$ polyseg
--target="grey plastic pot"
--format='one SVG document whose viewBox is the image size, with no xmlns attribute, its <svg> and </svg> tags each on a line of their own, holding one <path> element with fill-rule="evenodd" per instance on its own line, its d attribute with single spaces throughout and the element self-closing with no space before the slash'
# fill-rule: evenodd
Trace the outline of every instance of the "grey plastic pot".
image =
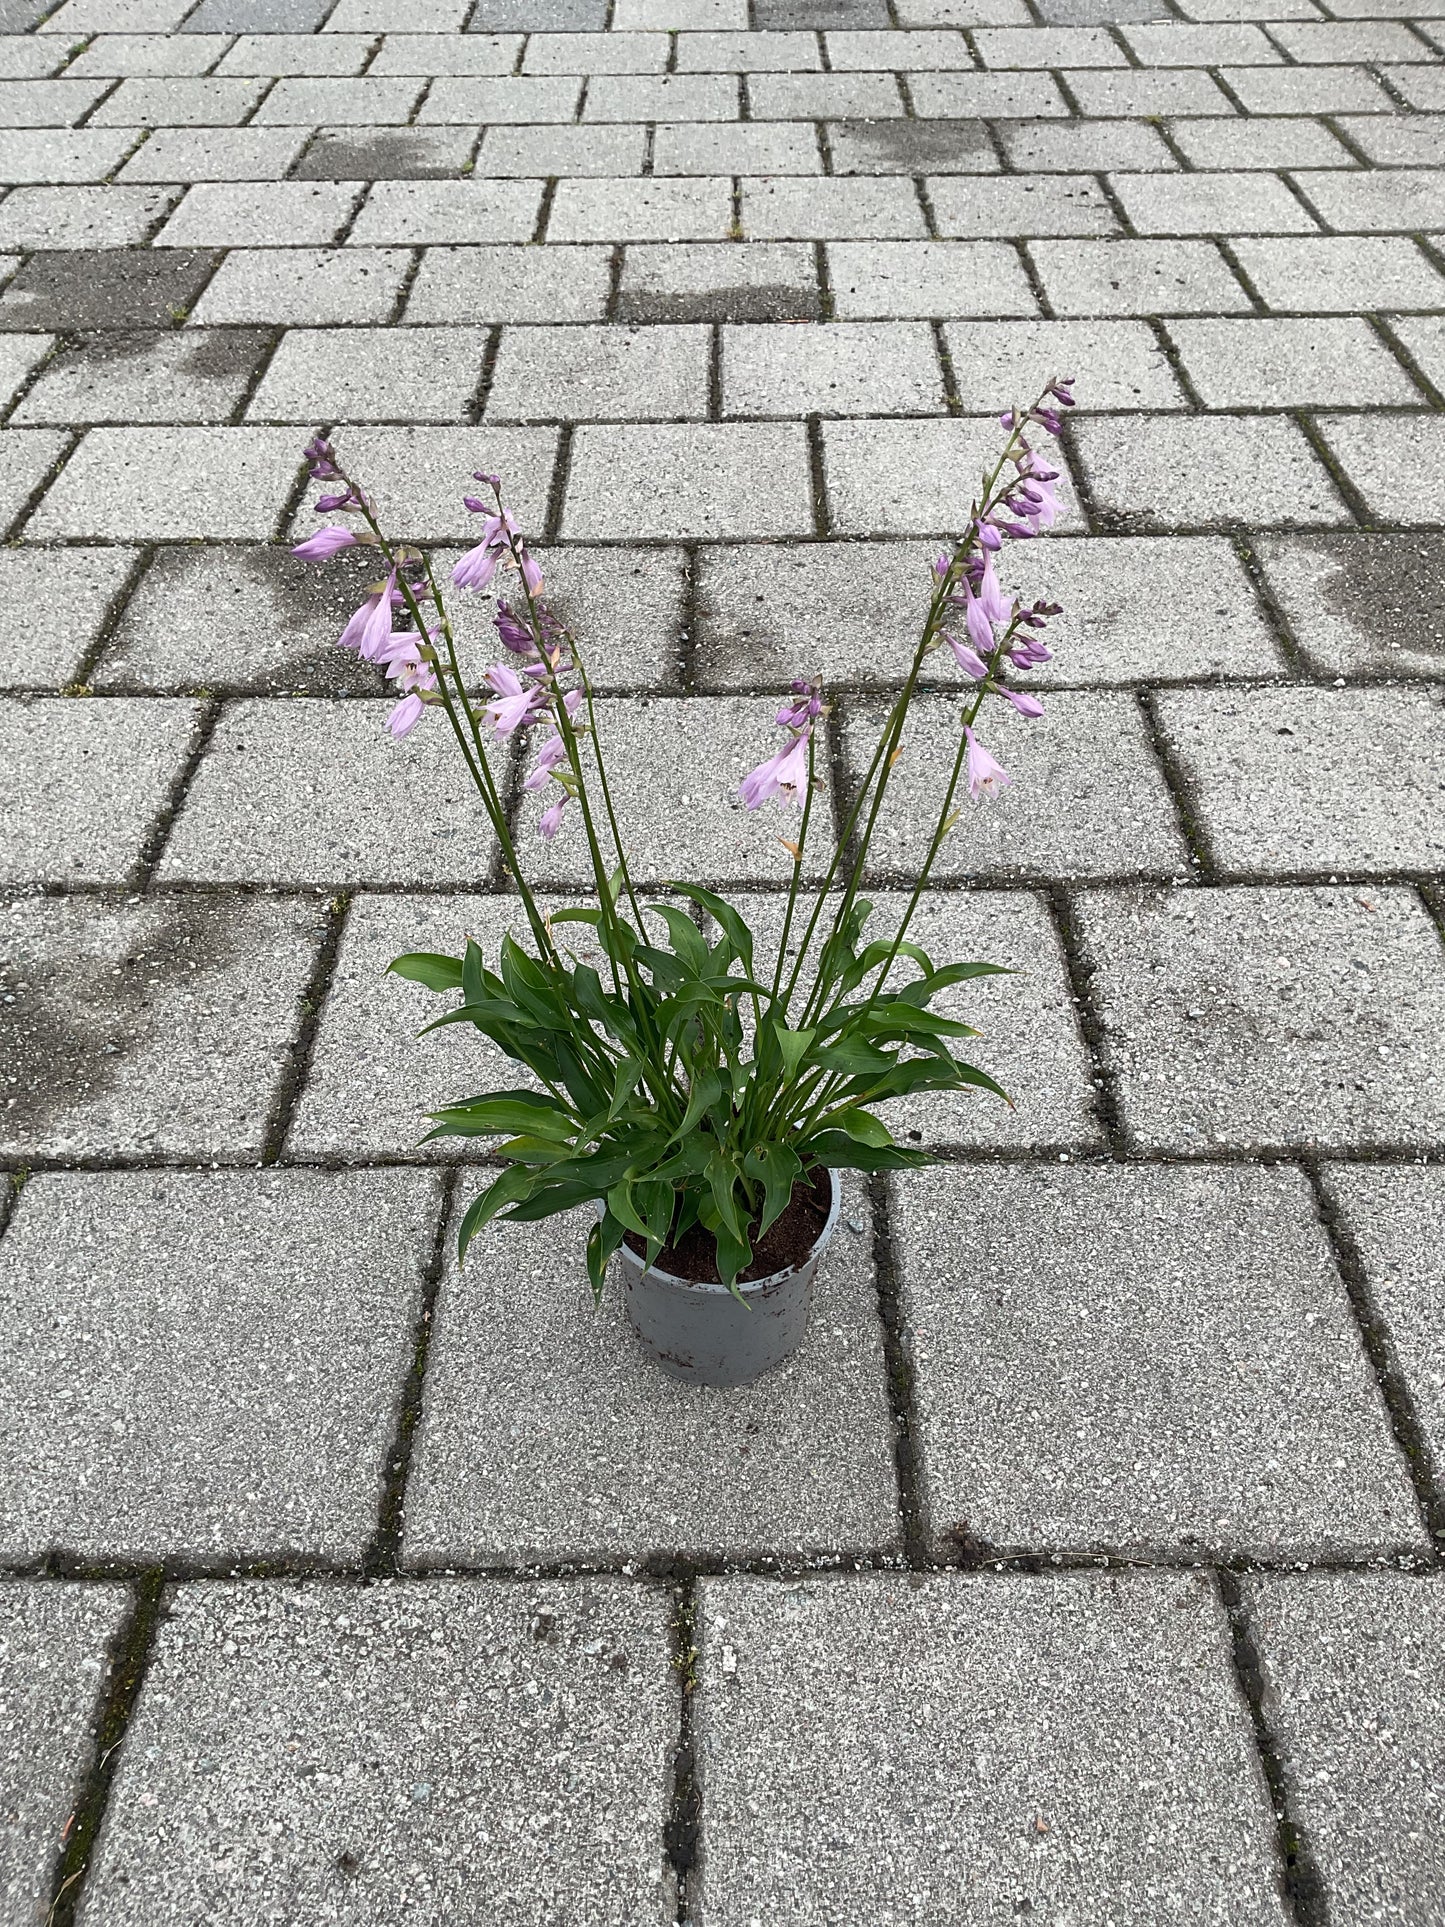
<svg viewBox="0 0 1445 1927">
<path fill-rule="evenodd" d="M 723 1285 L 682 1279 L 656 1268 L 645 1269 L 642 1258 L 624 1243 L 618 1254 L 628 1317 L 644 1347 L 663 1371 L 683 1381 L 714 1386 L 739 1386 L 784 1363 L 801 1345 L 806 1328 L 813 1280 L 823 1254 L 837 1228 L 842 1190 L 836 1173 L 829 1171 L 830 1205 L 825 1225 L 804 1263 L 738 1286 L 743 1304 Z"/>
</svg>

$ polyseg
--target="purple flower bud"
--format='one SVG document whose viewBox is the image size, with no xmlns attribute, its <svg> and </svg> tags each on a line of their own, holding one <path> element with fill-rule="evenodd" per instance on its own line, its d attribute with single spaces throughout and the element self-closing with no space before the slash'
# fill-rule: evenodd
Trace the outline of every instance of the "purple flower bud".
<svg viewBox="0 0 1445 1927">
<path fill-rule="evenodd" d="M 550 841 L 555 838 L 560 826 L 568 799 L 567 791 L 563 791 L 555 802 L 544 812 L 539 824 L 539 834 L 546 840 Z"/>
<path fill-rule="evenodd" d="M 500 492 L 501 486 L 501 479 L 497 475 L 476 471 L 473 478 L 482 482 L 496 492 Z"/>
<path fill-rule="evenodd" d="M 1034 418 L 1045 428 L 1047 432 L 1056 437 L 1061 434 L 1062 424 L 1061 418 L 1055 411 L 1040 407 L 1034 410 Z"/>
<path fill-rule="evenodd" d="M 529 655 L 535 653 L 534 639 L 530 626 L 518 617 L 507 602 L 499 599 L 494 625 L 504 645 L 514 653 Z"/>
<path fill-rule="evenodd" d="M 333 525 L 318 530 L 292 549 L 293 556 L 307 560 L 324 560 L 356 544 L 358 538 L 350 529 Z"/>
<path fill-rule="evenodd" d="M 990 522 L 981 521 L 976 525 L 978 538 L 981 546 L 986 550 L 997 551 L 1001 546 L 1001 538 L 998 531 Z"/>
<path fill-rule="evenodd" d="M 1043 705 L 1033 695 L 1000 685 L 994 685 L 994 692 L 1009 702 L 1020 715 L 1030 719 L 1035 719 L 1043 715 Z"/>
<path fill-rule="evenodd" d="M 474 496 L 464 495 L 462 499 L 464 507 L 473 514 L 489 515 L 493 513 L 492 505 Z"/>
<path fill-rule="evenodd" d="M 947 634 L 945 638 L 960 668 L 973 680 L 982 681 L 988 674 L 987 665 L 972 647 L 951 634 Z"/>
<path fill-rule="evenodd" d="M 318 497 L 315 506 L 315 513 L 322 514 L 345 509 L 353 505 L 353 499 L 350 489 L 340 493 Z"/>
</svg>

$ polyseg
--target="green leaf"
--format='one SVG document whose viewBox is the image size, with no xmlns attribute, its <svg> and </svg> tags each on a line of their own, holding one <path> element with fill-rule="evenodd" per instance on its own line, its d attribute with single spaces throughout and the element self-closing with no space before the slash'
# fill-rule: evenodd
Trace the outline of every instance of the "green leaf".
<svg viewBox="0 0 1445 1927">
<path fill-rule="evenodd" d="M 736 1283 L 739 1273 L 751 1262 L 752 1250 L 744 1234 L 736 1229 L 734 1223 L 718 1211 L 714 1197 L 704 1197 L 698 1201 L 698 1219 L 713 1235 L 716 1248 L 718 1271 L 723 1282 L 739 1302 L 748 1305 L 747 1301 L 737 1289 Z"/>
<path fill-rule="evenodd" d="M 681 1122 L 668 1141 L 672 1143 L 688 1137 L 699 1121 L 723 1096 L 722 1082 L 715 1071 L 709 1069 L 697 1079 L 689 1092 L 687 1107 Z"/>
<path fill-rule="evenodd" d="M 462 961 L 462 987 L 465 1005 L 481 1004 L 487 996 L 483 955 L 475 940 L 469 936 Z"/>
<path fill-rule="evenodd" d="M 577 1128 L 577 1120 L 559 1106 L 553 1097 L 524 1090 L 506 1090 L 485 1095 L 462 1104 L 429 1113 L 440 1121 L 439 1128 L 427 1134 L 427 1139 L 444 1136 L 483 1136 L 517 1133 L 526 1133 L 557 1140 L 569 1140 Z"/>
<path fill-rule="evenodd" d="M 842 1131 L 825 1130 L 810 1138 L 802 1148 L 811 1161 L 832 1168 L 850 1168 L 865 1171 L 916 1168 L 936 1162 L 932 1154 L 894 1144 L 878 1147 L 862 1144 Z"/>
<path fill-rule="evenodd" d="M 774 1143 L 765 1143 L 754 1146 L 745 1156 L 743 1167 L 745 1177 L 764 1186 L 764 1201 L 757 1234 L 760 1240 L 787 1206 L 798 1178 L 802 1175 L 802 1163 L 793 1147 Z"/>
<path fill-rule="evenodd" d="M 436 993 L 461 989 L 463 969 L 461 960 L 435 953 L 415 952 L 396 957 L 388 966 L 389 972 L 419 984 Z"/>
<path fill-rule="evenodd" d="M 461 1221 L 458 1236 L 458 1262 L 464 1261 L 470 1244 L 475 1235 L 505 1207 L 522 1201 L 529 1195 L 536 1178 L 534 1173 L 522 1166 L 512 1166 L 506 1170 L 482 1193 L 469 1206 Z"/>
<path fill-rule="evenodd" d="M 821 1067 L 851 1075 L 865 1075 L 888 1071 L 893 1061 L 890 1056 L 861 1038 L 845 1037 L 817 1052 L 813 1061 Z"/>
<path fill-rule="evenodd" d="M 589 1229 L 586 1248 L 589 1278 L 595 1302 L 600 1303 L 604 1289 L 607 1266 L 623 1240 L 624 1227 L 608 1210 Z"/>
<path fill-rule="evenodd" d="M 1008 967 L 976 962 L 961 962 L 935 970 L 905 986 L 897 993 L 900 1000 L 918 1004 L 927 1004 L 937 994 L 954 984 L 996 974 L 1017 974 Z"/>
<path fill-rule="evenodd" d="M 742 963 L 745 975 L 753 976 L 754 933 L 740 913 L 717 894 L 699 886 L 683 883 L 669 885 L 697 904 L 712 916 L 731 944 Z"/>
<path fill-rule="evenodd" d="M 673 952 L 692 975 L 699 976 L 705 971 L 708 959 L 707 947 L 701 934 L 689 916 L 676 906 L 664 903 L 652 903 L 647 906 L 649 910 L 661 918 L 667 925 Z"/>
<path fill-rule="evenodd" d="M 772 1027 L 782 1059 L 784 1080 L 790 1083 L 795 1079 L 800 1064 L 817 1036 L 817 1029 L 792 1030 L 774 1021 Z"/>
<path fill-rule="evenodd" d="M 830 1114 L 826 1120 L 827 1124 L 842 1131 L 859 1143 L 877 1148 L 887 1146 L 893 1142 L 892 1134 L 884 1124 L 867 1111 L 850 1106 Z"/>
</svg>

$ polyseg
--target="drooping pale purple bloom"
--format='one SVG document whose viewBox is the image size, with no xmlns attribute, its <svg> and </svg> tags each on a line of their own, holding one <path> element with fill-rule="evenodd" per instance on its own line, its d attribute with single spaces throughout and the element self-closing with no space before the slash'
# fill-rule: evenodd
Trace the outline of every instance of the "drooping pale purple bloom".
<svg viewBox="0 0 1445 1927">
<path fill-rule="evenodd" d="M 553 840 L 558 832 L 569 797 L 565 789 L 542 815 L 539 824 L 539 834 L 547 841 Z"/>
<path fill-rule="evenodd" d="M 506 600 L 499 598 L 494 623 L 500 638 L 505 646 L 514 653 L 521 655 L 535 655 L 535 642 L 531 628 L 512 608 Z"/>
<path fill-rule="evenodd" d="M 994 648 L 993 628 L 984 605 L 969 582 L 965 581 L 963 585 L 963 601 L 965 609 L 965 624 L 970 643 L 980 656 L 988 656 Z"/>
<path fill-rule="evenodd" d="M 1027 669 L 1048 661 L 1052 660 L 1052 652 L 1035 637 L 1016 637 L 1008 652 L 1009 657 L 1016 668 Z"/>
<path fill-rule="evenodd" d="M 994 684 L 994 692 L 1004 698 L 1021 715 L 1032 720 L 1042 716 L 1044 712 L 1042 703 L 1035 697 L 1029 693 L 1012 689 L 999 684 Z"/>
<path fill-rule="evenodd" d="M 1009 620 L 1011 613 L 1011 603 L 1003 593 L 997 577 L 993 557 L 990 553 L 986 558 L 978 588 L 978 600 L 985 614 L 992 623 L 1003 624 Z"/>
<path fill-rule="evenodd" d="M 971 796 L 991 798 L 1011 781 L 1006 772 L 986 748 L 978 742 L 971 728 L 965 725 L 964 732 L 967 742 L 967 780 Z"/>
<path fill-rule="evenodd" d="M 394 572 L 379 589 L 373 592 L 353 614 L 338 639 L 338 647 L 354 649 L 365 660 L 374 662 L 382 659 L 393 632 L 393 616 L 396 603 L 396 578 Z"/>
<path fill-rule="evenodd" d="M 997 529 L 989 521 L 981 520 L 976 525 L 978 540 L 983 549 L 990 551 L 998 551 L 1002 545 L 1002 539 Z"/>
<path fill-rule="evenodd" d="M 566 760 L 567 752 L 564 738 L 555 732 L 546 740 L 538 754 L 533 767 L 524 780 L 523 788 L 532 794 L 545 787 L 554 770 Z"/>
<path fill-rule="evenodd" d="M 490 667 L 484 675 L 487 683 L 497 697 L 484 711 L 483 718 L 495 731 L 498 736 L 504 738 L 535 721 L 546 703 L 546 691 L 535 682 L 525 683 L 508 664 L 500 663 Z"/>
<path fill-rule="evenodd" d="M 519 543 L 520 561 L 519 565 L 523 581 L 530 595 L 535 597 L 543 591 L 543 577 L 540 567 L 530 553 Z"/>
<path fill-rule="evenodd" d="M 353 531 L 345 527 L 332 525 L 321 528 L 293 548 L 291 552 L 298 559 L 322 561 L 358 543 L 358 538 Z"/>
<path fill-rule="evenodd" d="M 799 804 L 808 787 L 808 744 L 812 727 L 790 739 L 779 752 L 749 773 L 740 786 L 738 793 L 746 808 L 752 810 L 774 797 L 793 807 Z"/>
<path fill-rule="evenodd" d="M 959 666 L 970 678 L 979 682 L 989 674 L 987 664 L 975 650 L 959 638 L 951 634 L 946 634 L 946 639 Z"/>
<path fill-rule="evenodd" d="M 387 715 L 385 726 L 394 740 L 400 740 L 410 733 L 422 719 L 425 713 L 425 705 L 420 695 L 414 692 L 404 696 Z"/>
</svg>

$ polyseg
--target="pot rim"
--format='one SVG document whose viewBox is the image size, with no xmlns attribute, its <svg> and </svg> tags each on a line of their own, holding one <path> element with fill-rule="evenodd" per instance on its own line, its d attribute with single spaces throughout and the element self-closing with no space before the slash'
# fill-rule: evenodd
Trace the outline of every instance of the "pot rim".
<svg viewBox="0 0 1445 1927">
<path fill-rule="evenodd" d="M 736 1291 L 744 1295 L 761 1292 L 777 1286 L 815 1262 L 834 1234 L 841 1214 L 842 1187 L 837 1170 L 832 1167 L 823 1167 L 827 1172 L 831 1193 L 831 1203 L 825 1223 L 808 1253 L 800 1262 L 759 1278 L 737 1281 Z M 719 1281 L 697 1280 L 680 1277 L 657 1266 L 644 1266 L 642 1257 L 623 1242 L 618 1253 L 629 1264 L 638 1279 L 649 1279 L 691 1291 L 732 1296 L 732 1290 Z M 603 1208 L 599 1203 L 599 1218 Z"/>
</svg>

